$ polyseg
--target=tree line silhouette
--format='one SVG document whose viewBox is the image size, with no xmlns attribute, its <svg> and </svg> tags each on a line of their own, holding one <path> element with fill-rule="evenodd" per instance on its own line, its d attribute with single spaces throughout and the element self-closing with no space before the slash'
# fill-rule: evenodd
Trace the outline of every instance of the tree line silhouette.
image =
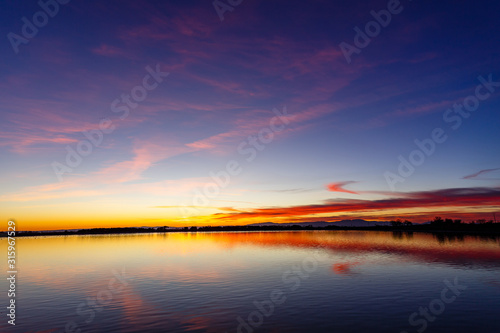
<svg viewBox="0 0 500 333">
<path fill-rule="evenodd" d="M 158 227 L 139 227 L 107 228 L 99 228 L 75 230 L 55 231 L 18 231 L 15 237 L 30 236 L 63 235 L 82 235 L 105 234 L 157 233 L 172 232 L 200 232 L 245 231 L 265 231 L 310 230 L 363 230 L 396 231 L 400 230 L 407 231 L 460 231 L 469 233 L 486 232 L 500 233 L 500 224 L 492 220 L 479 219 L 466 223 L 459 219 L 442 218 L 438 216 L 431 221 L 423 224 L 414 223 L 408 220 L 398 219 L 390 222 L 390 225 L 382 225 L 363 227 L 344 227 L 335 225 L 331 225 L 320 227 L 309 225 L 279 225 L 279 224 L 259 226 L 254 225 L 234 226 L 205 226 L 199 227 L 195 226 L 179 228 L 166 226 Z M 7 237 L 7 232 L 0 232 L 0 237 Z"/>
</svg>

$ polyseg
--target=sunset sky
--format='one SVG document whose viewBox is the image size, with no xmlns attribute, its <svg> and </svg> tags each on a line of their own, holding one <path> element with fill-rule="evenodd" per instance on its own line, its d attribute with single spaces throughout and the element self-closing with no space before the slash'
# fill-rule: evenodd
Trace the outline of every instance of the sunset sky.
<svg viewBox="0 0 500 333">
<path fill-rule="evenodd" d="M 0 218 L 5 231 L 8 219 L 15 219 L 20 230 L 40 230 L 119 226 L 156 226 L 231 225 L 260 222 L 331 221 L 355 218 L 384 221 L 400 217 L 423 223 L 437 215 L 467 220 L 500 217 L 500 44 L 498 40 L 500 3 L 496 1 L 415 1 L 245 0 L 235 6 L 219 0 L 217 12 L 212 1 L 69 1 L 66 5 L 47 0 L 46 15 L 37 1 L 3 1 L 0 12 L 3 41 L 0 45 L 0 129 Z"/>
</svg>

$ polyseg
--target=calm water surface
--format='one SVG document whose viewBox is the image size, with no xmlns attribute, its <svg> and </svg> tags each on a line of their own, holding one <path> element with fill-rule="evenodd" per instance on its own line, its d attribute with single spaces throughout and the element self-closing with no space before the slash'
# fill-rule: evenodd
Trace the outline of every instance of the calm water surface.
<svg viewBox="0 0 500 333">
<path fill-rule="evenodd" d="M 17 239 L 18 270 L 16 327 L 7 325 L 6 307 L 8 286 L 5 278 L 0 283 L 2 305 L 0 332 L 318 332 L 500 332 L 500 239 L 494 237 L 450 236 L 415 233 L 344 231 L 316 231 L 312 232 L 191 233 L 21 238 Z M 1 238 L 0 247 L 6 256 L 7 241 Z M 6 259 L 1 260 L 1 270 L 6 271 Z"/>
</svg>

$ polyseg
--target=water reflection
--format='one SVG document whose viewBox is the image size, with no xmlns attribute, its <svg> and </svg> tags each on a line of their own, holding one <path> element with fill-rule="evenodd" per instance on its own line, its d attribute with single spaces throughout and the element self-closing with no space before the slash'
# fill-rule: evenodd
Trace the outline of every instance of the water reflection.
<svg viewBox="0 0 500 333">
<path fill-rule="evenodd" d="M 357 332 L 367 330 L 374 332 L 399 331 L 407 328 L 409 314 L 441 290 L 443 278 L 453 279 L 458 271 L 467 276 L 471 293 L 460 299 L 464 308 L 471 304 L 484 304 L 483 315 L 487 317 L 499 301 L 500 287 L 497 277 L 500 270 L 500 240 L 499 236 L 437 233 L 338 231 L 292 231 L 282 232 L 171 233 L 157 234 L 40 237 L 18 239 L 20 276 L 19 287 L 22 292 L 18 299 L 23 306 L 19 320 L 23 324 L 8 331 L 23 332 L 40 330 L 62 332 L 67 322 L 74 321 L 85 332 L 236 332 L 238 316 L 246 316 L 255 310 L 254 302 L 267 300 L 273 289 L 285 290 L 287 300 L 273 316 L 266 319 L 259 332 L 275 332 L 328 331 Z M 95 313 L 95 320 L 86 325 L 89 313 L 82 317 L 77 311 L 79 304 L 107 289 L 114 270 L 123 270 L 132 278 L 129 285 Z M 313 272 L 300 271 L 300 265 L 311 258 L 320 258 Z M 298 278 L 301 287 L 291 291 Z M 2 238 L 0 246 L 5 251 L 7 243 Z M 440 316 L 440 322 L 447 323 L 446 316 Z M 291 272 L 286 279 L 281 278 L 285 272 Z M 2 280 L 0 287 L 5 291 L 6 285 Z M 0 331 L 4 331 L 4 323 L 0 323 Z"/>
<path fill-rule="evenodd" d="M 358 261 L 353 261 L 355 262 L 347 262 L 335 263 L 332 267 L 332 269 L 335 274 L 349 276 L 356 274 L 356 272 L 352 269 L 356 266 L 360 265 L 362 263 Z"/>
<path fill-rule="evenodd" d="M 316 232 L 267 232 L 245 233 L 229 233 L 206 235 L 200 235 L 200 237 L 209 237 L 221 244 L 231 247 L 241 244 L 252 244 L 261 246 L 270 247 L 323 248 L 333 252 L 370 253 L 376 252 L 402 255 L 429 262 L 437 262 L 472 265 L 472 264 L 497 266 L 500 260 L 500 237 L 496 235 L 483 235 L 473 236 L 460 234 L 436 233 L 432 234 L 426 233 L 400 232 L 370 232 L 352 231 Z"/>
<path fill-rule="evenodd" d="M 413 237 L 413 232 L 411 231 L 393 231 L 392 234 L 394 235 L 392 235 L 394 239 L 399 240 L 408 239 L 412 239 Z"/>
</svg>

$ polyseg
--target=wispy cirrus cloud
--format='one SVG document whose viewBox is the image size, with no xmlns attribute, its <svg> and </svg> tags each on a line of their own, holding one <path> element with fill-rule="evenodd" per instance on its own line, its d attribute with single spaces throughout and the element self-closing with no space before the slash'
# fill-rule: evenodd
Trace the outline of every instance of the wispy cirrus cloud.
<svg viewBox="0 0 500 333">
<path fill-rule="evenodd" d="M 136 140 L 133 150 L 134 157 L 130 160 L 115 163 L 96 172 L 96 175 L 102 176 L 102 181 L 109 183 L 123 183 L 141 179 L 143 173 L 156 163 L 170 157 L 189 152 L 194 150 L 185 146 L 173 143 L 167 144 L 158 138 L 159 139 L 151 139 L 147 141 Z"/>
<path fill-rule="evenodd" d="M 1 195 L 0 201 L 29 201 L 98 196 L 102 196 L 121 193 L 130 193 L 137 192 L 158 195 L 166 195 L 170 193 L 185 193 L 197 186 L 204 186 L 206 179 L 187 178 L 176 180 L 151 180 L 151 182 L 131 184 L 131 182 L 145 180 L 144 173 L 158 162 L 180 154 L 190 152 L 194 150 L 167 138 L 157 136 L 147 139 L 134 139 L 130 158 L 119 161 L 110 161 L 105 163 L 96 171 L 90 172 L 84 176 L 72 174 L 68 175 L 64 182 L 58 182 L 26 187 L 18 191 Z"/>
<path fill-rule="evenodd" d="M 495 168 L 493 169 L 487 169 L 481 170 L 473 174 L 468 175 L 463 177 L 462 179 L 481 179 L 483 178 L 478 178 L 479 176 L 490 173 L 496 171 L 500 170 L 500 168 Z M 496 179 L 500 179 L 500 178 L 496 178 Z M 490 180 L 489 178 L 488 180 Z"/>
<path fill-rule="evenodd" d="M 133 54 L 133 53 L 127 51 L 127 50 L 111 45 L 103 43 L 99 46 L 92 49 L 92 53 L 103 56 L 108 57 L 113 57 L 128 58 L 132 59 L 135 58 Z"/>
</svg>

